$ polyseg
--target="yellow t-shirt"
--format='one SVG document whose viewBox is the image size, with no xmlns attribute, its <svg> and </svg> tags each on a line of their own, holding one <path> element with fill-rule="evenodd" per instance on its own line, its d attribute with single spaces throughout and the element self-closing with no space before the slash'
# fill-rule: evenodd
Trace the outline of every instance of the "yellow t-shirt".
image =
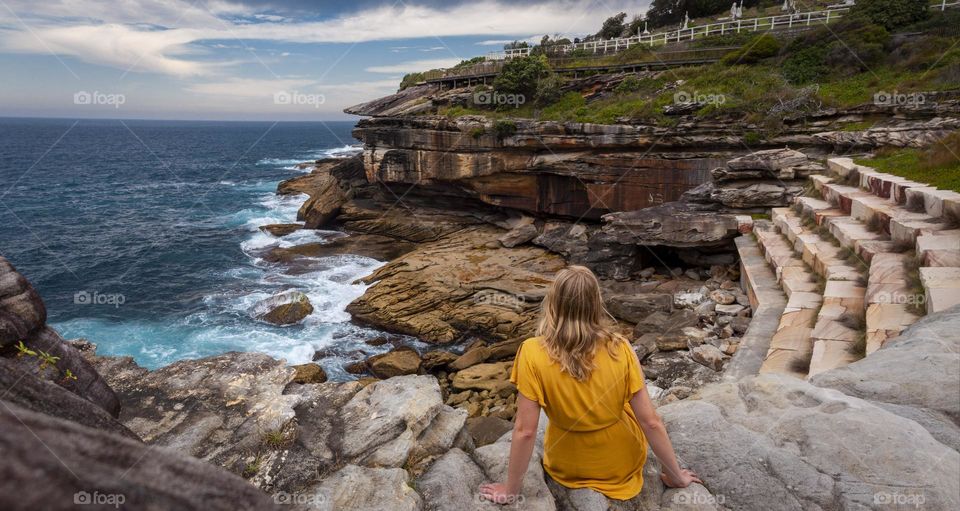
<svg viewBox="0 0 960 511">
<path fill-rule="evenodd" d="M 642 471 L 646 460 L 647 448 L 646 441 L 629 404 L 631 397 L 643 388 L 643 381 L 637 359 L 627 342 L 618 343 L 617 357 L 613 359 L 606 348 L 597 350 L 593 373 L 581 383 L 562 370 L 548 355 L 539 338 L 531 338 L 523 342 L 514 363 L 511 379 L 523 396 L 538 403 L 544 410 L 549 420 L 544 440 L 545 452 L 543 464 L 548 474 L 559 483 L 570 488 L 591 488 L 610 498 L 622 500 L 630 499 L 639 493 L 643 484 Z"/>
</svg>

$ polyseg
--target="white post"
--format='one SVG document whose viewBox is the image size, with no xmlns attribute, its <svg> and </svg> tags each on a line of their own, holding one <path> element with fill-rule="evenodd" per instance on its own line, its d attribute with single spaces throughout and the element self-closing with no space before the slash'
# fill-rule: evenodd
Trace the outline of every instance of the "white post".
<svg viewBox="0 0 960 511">
<path fill-rule="evenodd" d="M 941 11 L 945 11 L 946 7 L 946 0 L 943 0 L 942 3 L 941 7 Z"/>
</svg>

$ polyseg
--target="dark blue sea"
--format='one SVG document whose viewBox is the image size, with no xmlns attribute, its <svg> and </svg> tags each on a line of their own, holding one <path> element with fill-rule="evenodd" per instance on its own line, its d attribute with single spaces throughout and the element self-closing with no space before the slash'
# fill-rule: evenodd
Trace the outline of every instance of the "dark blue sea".
<svg viewBox="0 0 960 511">
<path fill-rule="evenodd" d="M 129 121 L 107 120 L 0 119 L 0 253 L 35 285 L 48 306 L 49 322 L 66 338 L 84 337 L 98 344 L 100 354 L 133 356 L 140 364 L 153 368 L 186 358 L 194 358 L 231 351 L 259 351 L 297 363 L 309 361 L 317 348 L 348 352 L 352 341 L 370 333 L 350 324 L 344 307 L 365 290 L 354 281 L 383 263 L 357 255 L 316 259 L 307 272 L 291 275 L 255 256 L 266 246 L 285 246 L 322 240 L 331 233 L 304 230 L 280 239 L 258 231 L 261 224 L 293 222 L 304 197 L 278 197 L 275 193 L 277 182 L 303 173 L 293 165 L 307 160 L 348 155 L 358 150 L 350 134 L 353 122 L 302 123 Z M 254 303 L 289 288 L 306 292 L 317 310 L 300 325 L 280 328 L 254 320 L 250 312 Z M 337 358 L 323 362 L 340 375 Z"/>
</svg>

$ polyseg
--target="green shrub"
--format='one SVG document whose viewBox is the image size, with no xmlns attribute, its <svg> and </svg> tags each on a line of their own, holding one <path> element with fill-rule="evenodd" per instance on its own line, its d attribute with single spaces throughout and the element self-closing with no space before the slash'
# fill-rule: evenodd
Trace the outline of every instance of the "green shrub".
<svg viewBox="0 0 960 511">
<path fill-rule="evenodd" d="M 860 0 L 853 9 L 853 13 L 864 15 L 873 22 L 889 30 L 893 30 L 913 24 L 926 19 L 929 14 L 929 0 Z"/>
<path fill-rule="evenodd" d="M 740 49 L 729 53 L 722 58 L 721 62 L 726 65 L 745 64 L 750 64 L 755 63 L 763 59 L 772 57 L 777 55 L 781 48 L 780 42 L 773 36 L 769 34 L 762 34 L 753 38 Z"/>
<path fill-rule="evenodd" d="M 513 121 L 509 120 L 499 120 L 494 123 L 493 128 L 494 132 L 499 139 L 505 138 L 511 136 L 515 134 L 517 130 L 517 126 Z"/>
<path fill-rule="evenodd" d="M 410 87 L 420 82 L 424 81 L 425 77 L 424 73 L 418 72 L 413 73 L 409 73 L 404 76 L 400 84 L 400 90 Z"/>
<path fill-rule="evenodd" d="M 470 134 L 473 139 L 478 139 L 482 137 L 486 132 L 485 128 L 481 126 L 470 129 Z"/>
<path fill-rule="evenodd" d="M 534 100 L 537 105 L 547 105 L 555 102 L 562 96 L 562 88 L 564 81 L 560 76 L 554 73 L 549 73 L 548 75 L 538 80 Z"/>
<path fill-rule="evenodd" d="M 821 80 L 825 76 L 829 73 L 830 69 L 825 62 L 827 52 L 826 48 L 814 46 L 802 49 L 791 55 L 785 59 L 782 68 L 784 76 L 791 84 L 804 84 Z"/>
<path fill-rule="evenodd" d="M 626 94 L 636 92 L 641 89 L 641 85 L 640 80 L 632 75 L 625 78 L 614 88 L 614 92 L 618 94 Z"/>
<path fill-rule="evenodd" d="M 522 94 L 528 98 L 535 97 L 540 80 L 547 77 L 552 72 L 545 56 L 539 55 L 511 59 L 505 63 L 500 73 L 494 81 L 494 88 L 500 93 Z"/>
</svg>

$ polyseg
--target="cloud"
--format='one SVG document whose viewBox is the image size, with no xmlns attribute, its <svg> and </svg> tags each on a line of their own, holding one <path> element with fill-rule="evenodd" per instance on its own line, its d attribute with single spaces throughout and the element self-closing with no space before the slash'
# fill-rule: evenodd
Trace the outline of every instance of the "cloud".
<svg viewBox="0 0 960 511">
<path fill-rule="evenodd" d="M 373 73 L 379 73 L 398 74 L 435 69 L 451 67 L 459 63 L 463 59 L 455 58 L 448 58 L 444 59 L 433 59 L 408 61 L 390 65 L 376 66 L 365 67 L 365 71 Z"/>
<path fill-rule="evenodd" d="M 484 46 L 503 46 L 511 43 L 515 41 L 525 42 L 532 43 L 539 43 L 543 36 L 532 36 L 526 38 L 508 39 L 486 40 L 475 43 L 475 45 Z"/>
<path fill-rule="evenodd" d="M 217 64 L 190 58 L 198 43 L 208 41 L 232 42 L 267 41 L 294 43 L 347 43 L 469 36 L 507 36 L 535 33 L 583 34 L 596 31 L 604 18 L 620 10 L 634 12 L 646 6 L 625 0 L 597 2 L 510 3 L 492 0 L 441 6 L 408 5 L 402 2 L 377 6 L 316 21 L 296 21 L 229 2 L 189 3 L 185 0 L 126 0 L 115 2 L 91 0 L 53 0 L 47 3 L 28 0 L 10 0 L 9 4 L 18 17 L 12 17 L 7 9 L 0 12 L 0 38 L 0 51 L 11 53 L 52 53 L 71 56 L 90 63 L 178 76 L 210 74 Z"/>
<path fill-rule="evenodd" d="M 184 88 L 188 91 L 199 94 L 210 95 L 228 98 L 272 98 L 275 93 L 283 91 L 300 91 L 305 92 L 308 87 L 312 92 L 315 87 L 315 81 L 307 79 L 277 79 L 273 80 L 265 79 L 231 78 L 223 81 L 195 83 Z"/>
</svg>

